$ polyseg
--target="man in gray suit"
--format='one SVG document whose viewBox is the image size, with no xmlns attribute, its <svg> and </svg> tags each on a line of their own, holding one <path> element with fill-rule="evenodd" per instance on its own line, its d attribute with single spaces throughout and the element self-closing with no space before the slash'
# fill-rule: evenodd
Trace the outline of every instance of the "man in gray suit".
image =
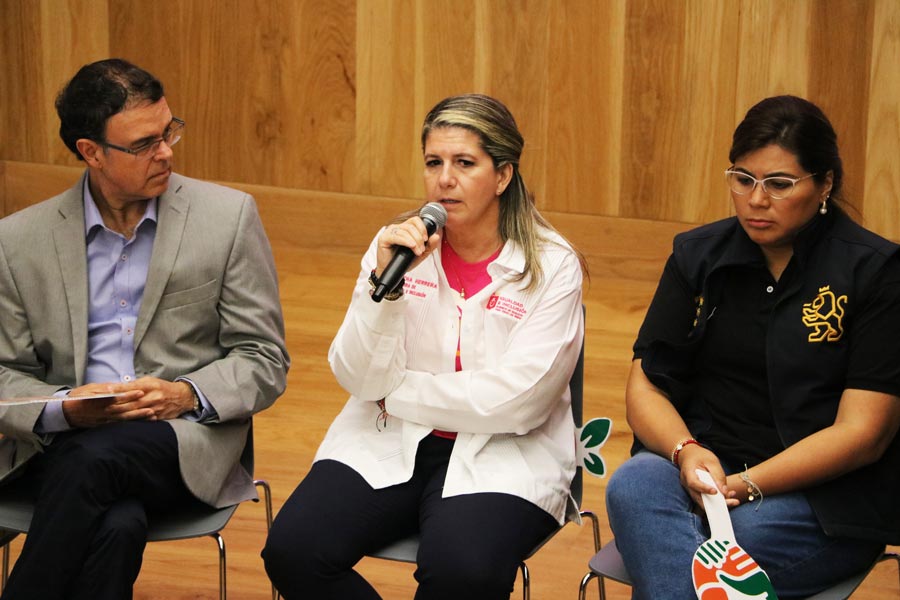
<svg viewBox="0 0 900 600">
<path fill-rule="evenodd" d="M 253 199 L 247 194 L 173 174 L 171 147 L 183 136 L 184 122 L 172 116 L 158 79 L 125 61 L 111 59 L 84 66 L 60 93 L 57 103 L 62 141 L 88 166 L 82 180 L 69 191 L 0 220 L 0 397 L 101 397 L 0 406 L 0 476 L 32 491 L 36 502 L 33 522 L 2 598 L 130 599 L 146 541 L 147 514 L 198 499 L 217 508 L 256 496 L 251 476 L 240 464 L 253 414 L 270 406 L 284 390 L 289 363 L 275 269 L 270 248 Z"/>
</svg>

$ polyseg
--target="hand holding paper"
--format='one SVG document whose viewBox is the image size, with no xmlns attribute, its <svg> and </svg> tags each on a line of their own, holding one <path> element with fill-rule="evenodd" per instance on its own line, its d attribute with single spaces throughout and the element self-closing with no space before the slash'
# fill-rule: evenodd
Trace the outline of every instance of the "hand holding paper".
<svg viewBox="0 0 900 600">
<path fill-rule="evenodd" d="M 71 395 L 67 396 L 43 396 L 21 397 L 5 399 L 0 399 L 0 406 L 13 406 L 53 402 L 82 401 L 100 399 L 114 399 L 128 396 L 130 394 L 104 392 L 106 393 L 95 393 L 79 395 L 75 396 Z"/>
<path fill-rule="evenodd" d="M 125 406 L 141 397 L 142 392 L 109 392 L 103 393 L 102 389 L 109 386 L 102 384 L 90 384 L 72 390 L 69 395 L 63 398 L 62 412 L 70 426 L 78 428 L 93 427 L 117 421 L 146 418 L 144 413 L 128 413 L 123 411 L 118 407 Z"/>
<path fill-rule="evenodd" d="M 52 396 L 19 397 L 0 400 L 0 406 L 18 406 L 55 403 L 60 405 L 66 420 L 71 427 L 80 428 L 92 427 L 116 421 L 149 418 L 153 417 L 153 412 L 139 407 L 133 407 L 133 403 L 144 395 L 143 390 L 115 391 L 120 384 L 87 384 L 69 391 L 68 395 Z"/>
</svg>

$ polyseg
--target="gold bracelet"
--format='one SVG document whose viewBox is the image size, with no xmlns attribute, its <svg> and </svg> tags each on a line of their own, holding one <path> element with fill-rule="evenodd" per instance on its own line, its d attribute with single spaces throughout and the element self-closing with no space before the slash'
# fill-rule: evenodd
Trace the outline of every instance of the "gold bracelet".
<svg viewBox="0 0 900 600">
<path fill-rule="evenodd" d="M 750 478 L 747 465 L 745 464 L 745 470 L 740 474 L 740 478 L 747 486 L 748 498 L 748 502 L 753 502 L 758 496 L 759 500 L 759 504 L 754 509 L 758 511 L 764 499 L 763 493 L 757 484 Z"/>
</svg>

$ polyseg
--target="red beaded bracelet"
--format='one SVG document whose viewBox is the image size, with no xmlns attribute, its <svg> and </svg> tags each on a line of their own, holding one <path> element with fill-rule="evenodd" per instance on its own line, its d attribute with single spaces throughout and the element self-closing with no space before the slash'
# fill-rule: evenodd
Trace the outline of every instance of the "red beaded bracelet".
<svg viewBox="0 0 900 600">
<path fill-rule="evenodd" d="M 671 456 L 671 462 L 676 466 L 678 466 L 678 458 L 681 451 L 687 446 L 692 444 L 701 445 L 698 441 L 692 438 L 689 438 L 678 443 L 673 450 Z"/>
</svg>

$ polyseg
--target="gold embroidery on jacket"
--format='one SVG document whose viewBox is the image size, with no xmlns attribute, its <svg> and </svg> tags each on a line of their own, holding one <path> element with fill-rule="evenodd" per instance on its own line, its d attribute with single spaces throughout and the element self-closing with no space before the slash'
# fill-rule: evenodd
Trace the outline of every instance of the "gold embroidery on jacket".
<svg viewBox="0 0 900 600">
<path fill-rule="evenodd" d="M 830 286 L 819 287 L 819 293 L 812 302 L 803 304 L 802 313 L 802 323 L 812 330 L 808 337 L 808 342 L 835 342 L 840 340 L 844 333 L 842 323 L 848 298 L 844 295 L 837 296 L 830 290 Z"/>
</svg>

